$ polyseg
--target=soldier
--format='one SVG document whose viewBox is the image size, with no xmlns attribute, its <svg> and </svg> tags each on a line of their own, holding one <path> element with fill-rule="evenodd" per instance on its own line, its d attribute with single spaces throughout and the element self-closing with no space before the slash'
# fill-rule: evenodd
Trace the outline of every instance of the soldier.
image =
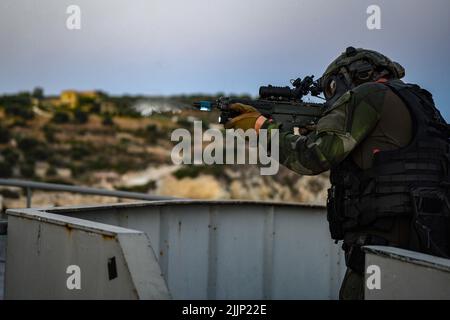
<svg viewBox="0 0 450 320">
<path fill-rule="evenodd" d="M 364 255 L 360 246 L 369 245 L 388 245 L 449 258 L 450 254 L 449 201 L 449 129 L 445 121 L 436 108 L 430 93 L 416 85 L 406 84 L 400 80 L 405 74 L 404 68 L 378 52 L 350 47 L 329 65 L 319 82 L 326 100 L 326 110 L 316 126 L 299 135 L 283 131 L 282 127 L 261 115 L 251 106 L 236 104 L 230 107 L 242 113 L 225 124 L 227 128 L 256 129 L 280 129 L 280 163 L 302 175 L 314 175 L 330 170 L 331 187 L 328 191 L 327 212 L 331 237 L 336 240 L 343 240 L 347 270 L 339 293 L 340 299 L 363 299 L 364 287 Z"/>
</svg>

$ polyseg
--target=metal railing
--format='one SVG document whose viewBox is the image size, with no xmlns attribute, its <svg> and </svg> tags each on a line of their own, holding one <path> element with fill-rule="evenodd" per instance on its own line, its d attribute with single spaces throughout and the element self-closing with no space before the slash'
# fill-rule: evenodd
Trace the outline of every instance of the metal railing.
<svg viewBox="0 0 450 320">
<path fill-rule="evenodd" d="M 31 208 L 33 190 L 40 190 L 53 191 L 77 193 L 82 194 L 97 195 L 101 196 L 122 198 L 154 201 L 157 200 L 168 200 L 179 199 L 175 197 L 151 195 L 137 192 L 133 192 L 116 190 L 110 190 L 97 188 L 78 186 L 51 183 L 47 183 L 23 180 L 15 179 L 0 179 L 0 186 L 8 186 L 21 188 L 25 191 L 27 199 L 27 207 Z"/>
</svg>

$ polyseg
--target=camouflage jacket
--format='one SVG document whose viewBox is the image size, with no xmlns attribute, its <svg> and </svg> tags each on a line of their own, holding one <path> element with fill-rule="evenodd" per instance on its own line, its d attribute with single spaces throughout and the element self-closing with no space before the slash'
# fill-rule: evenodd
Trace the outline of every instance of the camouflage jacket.
<svg viewBox="0 0 450 320">
<path fill-rule="evenodd" d="M 412 121 L 406 105 L 385 85 L 381 83 L 370 82 L 361 85 L 347 92 L 332 106 L 327 110 L 317 124 L 316 130 L 306 135 L 299 135 L 283 132 L 278 123 L 272 123 L 262 126 L 269 129 L 280 128 L 280 163 L 300 174 L 307 175 L 315 175 L 328 170 L 342 161 L 351 154 L 357 165 L 364 169 L 370 167 L 374 152 L 396 149 L 406 145 L 410 141 L 412 133 Z"/>
</svg>

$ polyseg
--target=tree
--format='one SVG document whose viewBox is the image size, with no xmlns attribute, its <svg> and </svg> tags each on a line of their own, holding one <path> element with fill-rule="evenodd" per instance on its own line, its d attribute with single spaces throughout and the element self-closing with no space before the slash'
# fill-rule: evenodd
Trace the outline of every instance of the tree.
<svg viewBox="0 0 450 320">
<path fill-rule="evenodd" d="M 12 168 L 10 164 L 4 161 L 0 161 L 0 177 L 4 178 L 8 178 L 12 176 Z"/>
<path fill-rule="evenodd" d="M 75 109 L 74 116 L 75 122 L 82 124 L 86 123 L 88 120 L 88 113 L 77 109 L 76 111 Z"/>
<path fill-rule="evenodd" d="M 56 112 L 55 112 L 52 118 L 52 122 L 61 124 L 64 123 L 68 123 L 70 119 L 69 115 L 66 112 L 58 111 Z"/>
<path fill-rule="evenodd" d="M 12 166 L 13 166 L 18 162 L 20 158 L 20 154 L 15 149 L 11 147 L 6 147 L 8 148 L 3 149 L 1 153 L 4 159 L 4 161 Z"/>
<path fill-rule="evenodd" d="M 30 161 L 26 161 L 28 162 L 21 163 L 19 166 L 22 177 L 27 178 L 34 178 L 35 176 L 35 163 Z"/>
<path fill-rule="evenodd" d="M 105 113 L 103 117 L 102 124 L 106 126 L 112 126 L 114 124 L 112 116 L 108 113 Z"/>
<path fill-rule="evenodd" d="M 19 138 L 18 145 L 19 149 L 20 149 L 23 151 L 27 151 L 33 149 L 34 149 L 39 145 L 39 141 L 37 139 L 30 137 L 24 137 L 20 139 Z"/>
<path fill-rule="evenodd" d="M 44 97 L 44 92 L 43 88 L 39 87 L 35 87 L 32 93 L 32 96 L 35 98 L 39 99 L 43 99 Z"/>
<path fill-rule="evenodd" d="M 8 143 L 10 139 L 10 133 L 8 129 L 2 125 L 0 123 L 0 143 Z"/>
</svg>

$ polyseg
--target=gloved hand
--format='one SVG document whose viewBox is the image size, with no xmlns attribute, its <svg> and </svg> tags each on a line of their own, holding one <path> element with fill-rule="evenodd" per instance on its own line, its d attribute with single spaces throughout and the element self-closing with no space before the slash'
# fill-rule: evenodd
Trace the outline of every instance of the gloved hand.
<svg viewBox="0 0 450 320">
<path fill-rule="evenodd" d="M 231 105 L 230 104 L 229 108 L 234 111 L 240 113 L 240 115 L 234 118 L 229 121 L 224 125 L 227 130 L 232 128 L 237 129 L 241 129 L 245 131 L 248 129 L 255 129 L 258 133 L 260 128 L 266 119 L 261 113 L 257 111 L 254 107 L 240 103 L 235 103 Z"/>
<path fill-rule="evenodd" d="M 299 134 L 302 135 L 307 135 L 311 132 L 316 130 L 317 126 L 315 125 L 308 125 L 302 128 L 299 128 Z"/>
</svg>

